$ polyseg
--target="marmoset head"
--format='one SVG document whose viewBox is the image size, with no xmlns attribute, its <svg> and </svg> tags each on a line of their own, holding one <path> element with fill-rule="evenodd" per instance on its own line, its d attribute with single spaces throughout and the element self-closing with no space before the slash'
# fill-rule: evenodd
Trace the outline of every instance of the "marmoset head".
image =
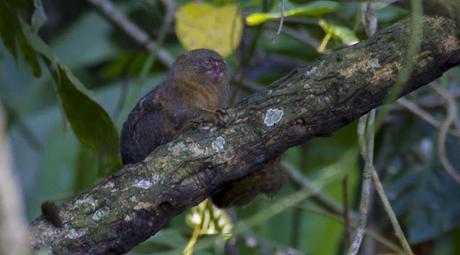
<svg viewBox="0 0 460 255">
<path fill-rule="evenodd" d="M 174 79 L 196 82 L 205 85 L 209 85 L 226 83 L 228 79 L 228 72 L 226 64 L 222 56 L 213 50 L 205 49 L 197 49 L 185 53 L 178 57 L 173 66 L 171 72 Z"/>
</svg>

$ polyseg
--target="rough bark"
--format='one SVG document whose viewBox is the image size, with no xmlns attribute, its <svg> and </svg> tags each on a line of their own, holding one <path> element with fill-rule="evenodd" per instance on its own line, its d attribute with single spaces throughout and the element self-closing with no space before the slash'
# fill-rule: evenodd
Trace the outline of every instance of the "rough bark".
<svg viewBox="0 0 460 255">
<path fill-rule="evenodd" d="M 45 249 L 60 254 L 74 253 L 79 254 L 118 254 L 128 250 L 157 232 L 171 218 L 217 192 L 224 183 L 245 176 L 290 147 L 297 145 L 312 137 L 329 135 L 343 126 L 384 103 L 385 97 L 393 87 L 403 64 L 410 37 L 410 23 L 406 20 L 380 31 L 367 41 L 323 57 L 310 66 L 297 68 L 265 91 L 255 94 L 228 111 L 228 125 L 224 128 L 216 128 L 193 130 L 185 133 L 166 145 L 157 148 L 142 163 L 126 166 L 117 173 L 101 182 L 92 189 L 69 200 L 60 207 L 60 214 L 64 223 L 63 228 L 55 228 L 41 217 L 32 222 L 32 246 L 36 249 Z M 451 20 L 437 17 L 425 17 L 421 50 L 414 58 L 414 70 L 402 91 L 401 96 L 415 90 L 439 77 L 450 68 L 460 63 L 460 25 Z"/>
</svg>

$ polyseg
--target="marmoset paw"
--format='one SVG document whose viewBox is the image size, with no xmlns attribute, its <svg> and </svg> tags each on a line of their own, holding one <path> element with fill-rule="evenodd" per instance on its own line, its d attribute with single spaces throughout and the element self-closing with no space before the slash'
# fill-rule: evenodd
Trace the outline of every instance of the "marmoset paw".
<svg viewBox="0 0 460 255">
<path fill-rule="evenodd" d="M 217 123 L 216 123 L 218 127 L 223 128 L 227 127 L 228 123 L 230 122 L 229 115 L 227 110 L 223 108 L 216 110 L 216 113 Z"/>
</svg>

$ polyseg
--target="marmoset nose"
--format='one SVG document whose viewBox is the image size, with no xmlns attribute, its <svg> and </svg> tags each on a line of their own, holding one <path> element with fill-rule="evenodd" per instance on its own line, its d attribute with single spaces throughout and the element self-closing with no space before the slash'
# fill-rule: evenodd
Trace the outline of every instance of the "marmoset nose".
<svg viewBox="0 0 460 255">
<path fill-rule="evenodd" d="M 214 61 L 213 64 L 213 71 L 216 73 L 223 73 L 224 71 L 224 67 L 223 63 L 216 61 Z"/>
</svg>

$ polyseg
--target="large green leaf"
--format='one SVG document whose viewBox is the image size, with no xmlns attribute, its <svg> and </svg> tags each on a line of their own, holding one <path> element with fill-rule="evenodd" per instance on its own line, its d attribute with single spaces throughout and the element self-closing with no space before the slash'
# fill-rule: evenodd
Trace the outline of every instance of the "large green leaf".
<svg viewBox="0 0 460 255">
<path fill-rule="evenodd" d="M 99 162 L 99 175 L 102 176 L 119 169 L 121 162 L 119 154 L 119 140 L 118 133 L 109 116 L 102 107 L 88 96 L 88 91 L 74 75 L 64 66 L 58 62 L 47 45 L 35 34 L 34 34 L 26 24 L 22 23 L 22 31 L 30 44 L 40 55 L 45 61 L 50 71 L 55 82 L 55 87 L 67 118 L 73 130 L 81 143 L 94 150 L 97 154 Z"/>
</svg>

